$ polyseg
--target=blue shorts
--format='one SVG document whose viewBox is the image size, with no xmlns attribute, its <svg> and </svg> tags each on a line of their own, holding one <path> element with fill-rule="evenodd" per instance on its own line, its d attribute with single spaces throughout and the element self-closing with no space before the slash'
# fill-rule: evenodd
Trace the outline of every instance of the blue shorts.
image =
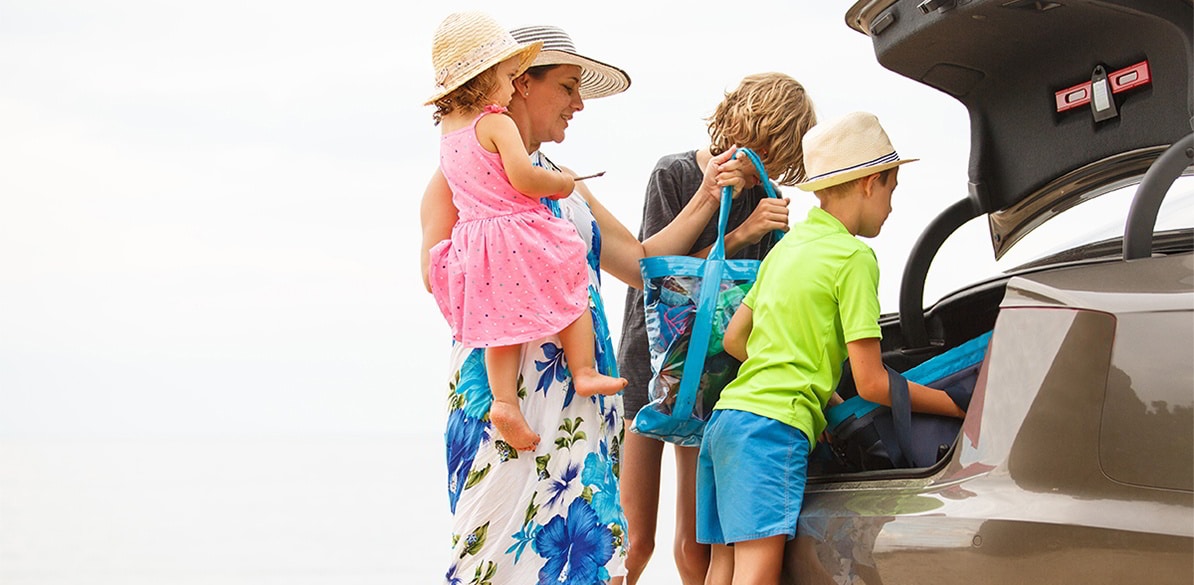
<svg viewBox="0 0 1194 585">
<path fill-rule="evenodd" d="M 696 505 L 698 542 L 706 544 L 727 544 L 764 538 L 784 534 L 790 541 L 795 535 L 806 482 L 810 442 L 801 430 L 769 418 L 738 410 L 715 410 L 706 426 L 698 458 Z"/>
</svg>

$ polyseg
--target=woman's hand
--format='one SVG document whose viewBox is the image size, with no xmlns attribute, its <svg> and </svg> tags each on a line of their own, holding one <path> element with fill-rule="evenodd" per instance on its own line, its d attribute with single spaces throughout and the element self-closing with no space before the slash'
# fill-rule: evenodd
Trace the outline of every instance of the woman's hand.
<svg viewBox="0 0 1194 585">
<path fill-rule="evenodd" d="M 458 220 L 458 211 L 453 202 L 451 189 L 438 166 L 425 190 L 420 209 L 420 217 L 423 236 L 420 254 L 420 262 L 423 281 L 427 291 L 432 292 L 429 274 L 429 250 L 441 241 L 450 238 L 453 229 Z"/>
</svg>

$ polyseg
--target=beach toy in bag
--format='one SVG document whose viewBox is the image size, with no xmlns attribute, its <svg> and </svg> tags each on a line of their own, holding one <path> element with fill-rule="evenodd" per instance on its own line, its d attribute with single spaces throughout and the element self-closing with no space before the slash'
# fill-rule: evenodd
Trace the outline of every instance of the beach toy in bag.
<svg viewBox="0 0 1194 585">
<path fill-rule="evenodd" d="M 648 404 L 638 411 L 632 425 L 632 431 L 684 446 L 699 446 L 705 425 L 722 390 L 736 375 L 740 362 L 724 352 L 723 339 L 726 327 L 755 280 L 761 260 L 726 260 L 724 240 L 732 198 L 732 188 L 726 186 L 722 193 L 718 221 L 718 237 L 706 259 L 684 256 L 662 256 L 639 260 L 644 284 L 645 323 L 650 351 L 652 374 L 648 390 Z M 754 165 L 769 197 L 778 198 L 757 154 L 742 147 L 742 151 Z M 776 231 L 777 240 L 783 233 Z"/>
</svg>

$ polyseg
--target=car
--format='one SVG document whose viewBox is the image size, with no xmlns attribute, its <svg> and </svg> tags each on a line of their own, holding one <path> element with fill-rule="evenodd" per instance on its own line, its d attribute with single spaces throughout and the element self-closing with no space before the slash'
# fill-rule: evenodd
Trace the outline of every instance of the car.
<svg viewBox="0 0 1194 585">
<path fill-rule="evenodd" d="M 797 537 L 785 547 L 784 584 L 841 584 L 1194 583 L 1194 288 L 1194 139 L 1193 8 L 1191 0 L 862 0 L 847 9 L 846 25 L 871 38 L 879 64 L 911 80 L 938 89 L 965 105 L 970 121 L 969 194 L 932 218 L 908 256 L 900 287 L 899 312 L 881 317 L 883 358 L 892 369 L 904 371 L 990 332 L 966 416 L 956 437 L 931 465 L 859 471 L 831 464 L 811 465 Z M 924 308 L 924 278 L 941 245 L 963 224 L 985 215 L 995 258 L 1076 216 L 1051 252 L 964 287 Z M 1123 204 L 1087 216 L 1082 211 L 1117 196 Z"/>
</svg>

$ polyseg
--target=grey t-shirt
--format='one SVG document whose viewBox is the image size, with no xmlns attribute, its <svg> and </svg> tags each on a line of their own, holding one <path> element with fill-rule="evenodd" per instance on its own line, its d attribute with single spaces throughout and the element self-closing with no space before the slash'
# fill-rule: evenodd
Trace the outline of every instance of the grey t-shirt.
<svg viewBox="0 0 1194 585">
<path fill-rule="evenodd" d="M 673 220 L 688 203 L 701 186 L 704 170 L 697 164 L 696 150 L 664 156 L 660 159 L 652 172 L 645 195 L 642 225 L 638 234 L 640 242 L 660 231 Z M 650 357 L 646 333 L 642 290 L 629 288 L 626 295 L 622 333 L 617 355 L 620 374 L 630 382 L 624 392 L 624 417 L 631 420 L 648 401 L 647 391 L 651 376 Z M 735 199 L 728 218 L 727 233 L 741 225 L 752 213 L 760 200 L 767 197 L 764 187 L 760 185 L 748 190 Z M 767 234 L 757 243 L 746 246 L 730 257 L 737 259 L 762 259 L 775 243 L 775 234 Z M 688 254 L 692 254 L 713 244 L 717 236 L 716 214 L 698 238 Z"/>
</svg>

